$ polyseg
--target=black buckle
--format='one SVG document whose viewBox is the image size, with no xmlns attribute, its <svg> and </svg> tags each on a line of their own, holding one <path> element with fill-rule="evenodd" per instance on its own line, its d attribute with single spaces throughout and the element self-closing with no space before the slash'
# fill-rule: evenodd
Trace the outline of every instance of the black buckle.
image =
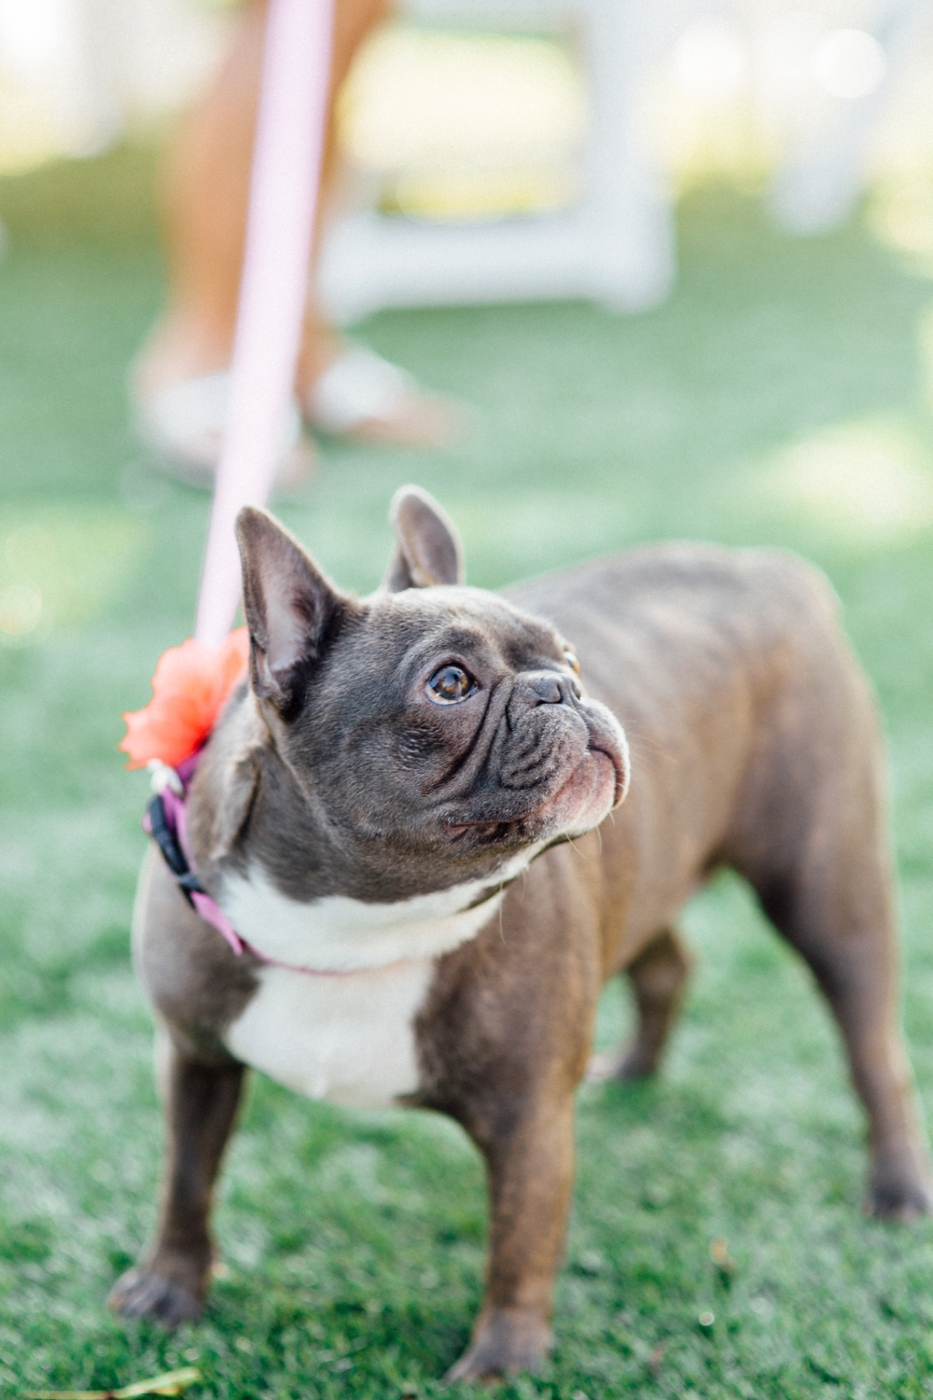
<svg viewBox="0 0 933 1400">
<path fill-rule="evenodd" d="M 147 807 L 150 831 L 178 885 L 189 902 L 193 904 L 191 897 L 193 892 L 204 892 L 196 875 L 191 869 L 175 833 L 168 824 L 161 795 L 155 795 L 150 800 Z"/>
</svg>

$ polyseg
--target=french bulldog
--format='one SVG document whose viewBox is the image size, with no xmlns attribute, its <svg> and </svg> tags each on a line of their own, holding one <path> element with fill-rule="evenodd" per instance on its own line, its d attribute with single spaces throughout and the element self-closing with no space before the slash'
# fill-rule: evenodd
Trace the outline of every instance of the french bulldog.
<svg viewBox="0 0 933 1400">
<path fill-rule="evenodd" d="M 898 1018 L 897 956 L 879 730 L 870 690 L 840 630 L 834 597 L 820 573 L 786 552 L 679 544 L 648 547 L 496 594 L 464 586 L 461 548 L 452 523 L 425 492 L 404 488 L 392 504 L 397 547 L 383 587 L 362 600 L 337 590 L 278 522 L 250 507 L 237 520 L 251 663 L 203 752 L 187 801 L 187 841 L 196 875 L 243 941 L 239 955 L 195 911 L 156 848 L 145 859 L 135 913 L 135 961 L 158 1022 L 159 1074 L 168 1123 L 168 1159 L 157 1236 L 144 1261 L 116 1284 L 111 1303 L 121 1314 L 174 1324 L 199 1313 L 211 1269 L 210 1198 L 248 1065 L 312 1097 L 350 1104 L 412 1104 L 452 1115 L 475 1141 L 487 1163 L 491 1228 L 485 1298 L 468 1348 L 448 1379 L 479 1379 L 539 1366 L 551 1343 L 552 1298 L 572 1189 L 574 1092 L 587 1069 L 599 991 L 610 976 L 627 975 L 639 1015 L 633 1042 L 602 1068 L 626 1080 L 656 1070 L 691 964 L 674 926 L 678 910 L 718 866 L 730 866 L 749 881 L 773 925 L 808 963 L 837 1020 L 870 1131 L 869 1211 L 901 1219 L 929 1210 L 933 1195 Z"/>
</svg>

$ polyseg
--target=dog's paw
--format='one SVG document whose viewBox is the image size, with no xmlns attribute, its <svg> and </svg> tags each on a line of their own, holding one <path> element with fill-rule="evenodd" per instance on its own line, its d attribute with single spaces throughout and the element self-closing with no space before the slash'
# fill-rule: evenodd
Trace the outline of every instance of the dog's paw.
<svg viewBox="0 0 933 1400">
<path fill-rule="evenodd" d="M 200 1269 L 189 1266 L 161 1266 L 155 1261 L 130 1270 L 117 1281 L 108 1298 L 108 1306 L 121 1317 L 153 1320 L 170 1330 L 200 1315 L 203 1292 Z"/>
<path fill-rule="evenodd" d="M 651 1056 L 636 1044 L 624 1052 L 595 1052 L 590 1058 L 585 1073 L 586 1081 L 592 1083 L 621 1082 L 629 1083 L 652 1077 L 657 1071 L 657 1056 Z"/>
<path fill-rule="evenodd" d="M 906 1223 L 933 1212 L 933 1182 L 925 1178 L 913 1178 L 906 1181 L 880 1180 L 873 1184 L 865 1204 L 866 1215 L 876 1218 Z"/>
<path fill-rule="evenodd" d="M 488 1382 L 516 1372 L 540 1370 L 553 1341 L 551 1328 L 539 1313 L 517 1308 L 492 1309 L 478 1320 L 472 1344 L 444 1378 L 445 1385 L 461 1382 Z"/>
</svg>

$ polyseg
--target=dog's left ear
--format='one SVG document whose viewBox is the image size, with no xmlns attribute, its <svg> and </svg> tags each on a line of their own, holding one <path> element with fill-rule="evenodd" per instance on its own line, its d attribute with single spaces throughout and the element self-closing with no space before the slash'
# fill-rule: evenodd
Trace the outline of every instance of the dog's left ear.
<svg viewBox="0 0 933 1400">
<path fill-rule="evenodd" d="M 271 702 L 283 719 L 293 718 L 300 706 L 309 677 L 347 601 L 320 572 L 298 542 L 265 511 L 245 506 L 237 518 L 236 529 L 242 564 L 244 616 L 250 633 L 250 680 L 256 695 Z"/>
<path fill-rule="evenodd" d="M 415 486 L 405 486 L 394 495 L 389 515 L 397 538 L 397 547 L 383 585 L 390 592 L 399 592 L 409 588 L 451 584 L 463 584 L 465 578 L 462 547 L 454 523 L 428 493 Z"/>
</svg>

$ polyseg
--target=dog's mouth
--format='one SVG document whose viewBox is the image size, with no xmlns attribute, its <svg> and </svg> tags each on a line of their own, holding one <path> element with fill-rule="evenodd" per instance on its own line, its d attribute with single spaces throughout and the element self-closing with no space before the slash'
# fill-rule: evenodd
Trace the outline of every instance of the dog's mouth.
<svg viewBox="0 0 933 1400">
<path fill-rule="evenodd" d="M 623 801 L 627 791 L 629 778 L 628 758 L 623 739 L 620 745 L 591 745 L 575 768 L 556 789 L 527 811 L 517 815 L 469 818 L 449 817 L 444 824 L 447 834 L 453 841 L 481 848 L 496 847 L 519 847 L 541 841 L 582 834 L 600 823 L 606 815 Z"/>
</svg>

